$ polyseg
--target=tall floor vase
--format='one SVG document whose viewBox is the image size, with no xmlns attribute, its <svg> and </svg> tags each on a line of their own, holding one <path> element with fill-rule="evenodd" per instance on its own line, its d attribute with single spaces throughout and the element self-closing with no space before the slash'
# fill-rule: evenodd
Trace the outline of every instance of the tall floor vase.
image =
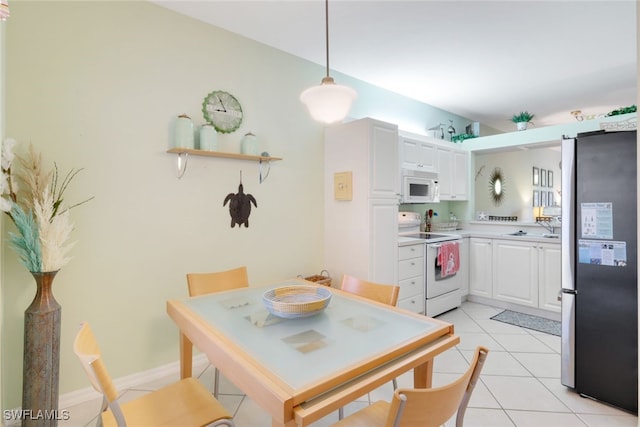
<svg viewBox="0 0 640 427">
<path fill-rule="evenodd" d="M 22 426 L 52 427 L 57 426 L 58 412 L 61 307 L 54 297 L 52 291 L 52 284 L 57 271 L 51 272 L 32 273 L 37 285 L 37 292 L 31 305 L 25 310 L 24 325 L 23 382 L 22 404 L 23 414 Z"/>
</svg>

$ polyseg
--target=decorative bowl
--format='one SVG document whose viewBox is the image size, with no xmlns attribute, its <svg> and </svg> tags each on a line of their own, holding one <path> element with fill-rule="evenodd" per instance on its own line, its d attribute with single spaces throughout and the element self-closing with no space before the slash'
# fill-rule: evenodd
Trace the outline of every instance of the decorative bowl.
<svg viewBox="0 0 640 427">
<path fill-rule="evenodd" d="M 454 231 L 457 229 L 458 223 L 457 221 L 452 221 L 454 222 L 434 223 L 432 225 L 432 229 L 435 231 Z"/>
<path fill-rule="evenodd" d="M 333 294 L 325 287 L 321 287 L 298 285 L 291 286 L 283 286 L 267 291 L 263 294 L 263 302 L 268 311 L 272 314 L 281 318 L 292 319 L 308 317 L 319 314 L 327 307 Z"/>
</svg>

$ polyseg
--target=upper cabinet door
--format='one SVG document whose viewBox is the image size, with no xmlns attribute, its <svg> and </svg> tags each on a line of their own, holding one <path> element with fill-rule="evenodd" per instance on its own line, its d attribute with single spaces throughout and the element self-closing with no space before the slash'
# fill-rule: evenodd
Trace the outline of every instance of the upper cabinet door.
<svg viewBox="0 0 640 427">
<path fill-rule="evenodd" d="M 436 146 L 430 143 L 406 137 L 400 137 L 400 143 L 401 163 L 403 168 L 430 171 L 436 171 Z"/>
<path fill-rule="evenodd" d="M 440 200 L 468 200 L 469 162 L 469 153 L 462 150 L 456 150 L 445 147 L 437 147 L 437 168 L 439 183 Z"/>
<path fill-rule="evenodd" d="M 452 157 L 453 153 L 450 149 L 443 147 L 437 147 L 437 166 L 439 190 L 441 200 L 451 200 L 453 193 L 453 186 L 452 182 L 453 176 L 453 162 Z"/>
<path fill-rule="evenodd" d="M 370 154 L 371 167 L 370 170 L 370 193 L 371 197 L 391 197 L 397 200 L 400 188 L 398 163 L 398 134 L 397 127 L 392 125 L 386 125 L 380 122 L 373 122 L 371 129 Z"/>
<path fill-rule="evenodd" d="M 469 153 L 465 151 L 459 151 L 455 150 L 453 154 L 453 158 L 454 168 L 453 167 L 454 174 L 452 180 L 452 189 L 453 193 L 452 195 L 454 200 L 468 200 L 469 175 Z"/>
</svg>

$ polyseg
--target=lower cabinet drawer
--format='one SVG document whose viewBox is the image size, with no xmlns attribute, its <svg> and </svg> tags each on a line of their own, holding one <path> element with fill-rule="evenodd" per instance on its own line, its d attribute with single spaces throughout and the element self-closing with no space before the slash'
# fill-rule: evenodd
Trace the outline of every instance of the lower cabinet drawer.
<svg viewBox="0 0 640 427">
<path fill-rule="evenodd" d="M 399 300 L 397 306 L 400 308 L 421 314 L 424 313 L 424 306 L 425 302 L 423 293 L 405 299 Z"/>
<path fill-rule="evenodd" d="M 398 266 L 399 281 L 412 277 L 417 276 L 422 276 L 424 269 L 424 257 L 419 257 L 421 258 L 416 258 L 404 260 L 399 261 Z"/>
<path fill-rule="evenodd" d="M 398 283 L 400 287 L 398 299 L 400 300 L 420 294 L 424 294 L 424 276 L 420 276 L 412 277 L 408 279 L 402 280 Z"/>
<path fill-rule="evenodd" d="M 398 260 L 405 260 L 411 258 L 420 257 L 424 256 L 425 248 L 424 242 L 420 244 L 406 246 L 402 246 L 398 247 Z"/>
</svg>

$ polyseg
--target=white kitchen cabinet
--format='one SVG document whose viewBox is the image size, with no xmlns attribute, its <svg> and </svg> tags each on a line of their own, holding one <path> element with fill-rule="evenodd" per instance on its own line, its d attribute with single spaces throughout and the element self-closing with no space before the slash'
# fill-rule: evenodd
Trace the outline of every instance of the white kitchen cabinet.
<svg viewBox="0 0 640 427">
<path fill-rule="evenodd" d="M 560 244 L 524 240 L 480 238 L 470 237 L 469 242 L 469 294 L 524 306 L 556 312 L 560 312 L 560 302 L 556 299 L 561 286 L 561 248 Z"/>
<path fill-rule="evenodd" d="M 558 294 L 561 288 L 561 245 L 557 244 L 553 244 L 537 243 L 538 250 L 539 302 L 539 308 L 556 312 L 561 312 L 561 303 L 558 299 Z"/>
<path fill-rule="evenodd" d="M 457 274 L 460 275 L 461 291 L 461 296 L 464 298 L 469 292 L 469 258 L 470 260 L 469 251 L 469 245 L 470 237 L 464 237 L 461 241 L 459 246 L 460 260 L 460 268 Z"/>
<path fill-rule="evenodd" d="M 437 166 L 436 170 L 439 176 L 439 191 L 441 200 L 468 200 L 469 176 L 469 153 L 466 151 L 439 146 L 436 148 L 437 158 Z"/>
<path fill-rule="evenodd" d="M 398 152 L 397 148 L 398 134 L 397 126 L 380 122 L 375 122 L 369 119 L 363 119 L 370 121 L 369 136 L 369 148 L 368 152 L 369 156 L 369 181 L 370 197 L 379 198 L 391 198 L 398 202 L 400 188 L 398 162 Z M 342 141 L 347 144 L 350 141 Z M 397 226 L 397 216 L 395 219 Z"/>
<path fill-rule="evenodd" d="M 401 166 L 404 168 L 428 171 L 433 172 L 436 170 L 436 147 L 434 144 L 415 138 L 407 136 L 399 136 L 400 148 Z"/>
<path fill-rule="evenodd" d="M 363 119 L 325 128 L 324 219 L 324 261 L 322 265 L 339 282 L 345 273 L 359 278 L 380 283 L 397 283 L 397 250 L 399 190 L 398 131 L 395 125 L 371 119 Z M 345 184 L 351 186 L 351 197 L 341 197 L 340 189 L 335 183 L 335 175 L 351 171 L 351 180 Z"/>
<path fill-rule="evenodd" d="M 493 275 L 492 271 L 493 267 L 493 262 L 492 239 L 470 237 L 469 242 L 469 294 L 490 298 L 492 297 L 493 293 L 492 289 Z"/>
<path fill-rule="evenodd" d="M 532 242 L 495 239 L 493 243 L 493 258 L 494 262 L 493 273 L 493 298 L 504 301 L 537 308 L 538 304 L 538 254 L 536 244 Z"/>
<path fill-rule="evenodd" d="M 425 298 L 424 294 L 425 288 L 425 246 L 423 242 L 419 242 L 416 244 L 398 247 L 398 283 L 400 288 L 397 306 L 417 313 L 424 313 Z"/>
</svg>

